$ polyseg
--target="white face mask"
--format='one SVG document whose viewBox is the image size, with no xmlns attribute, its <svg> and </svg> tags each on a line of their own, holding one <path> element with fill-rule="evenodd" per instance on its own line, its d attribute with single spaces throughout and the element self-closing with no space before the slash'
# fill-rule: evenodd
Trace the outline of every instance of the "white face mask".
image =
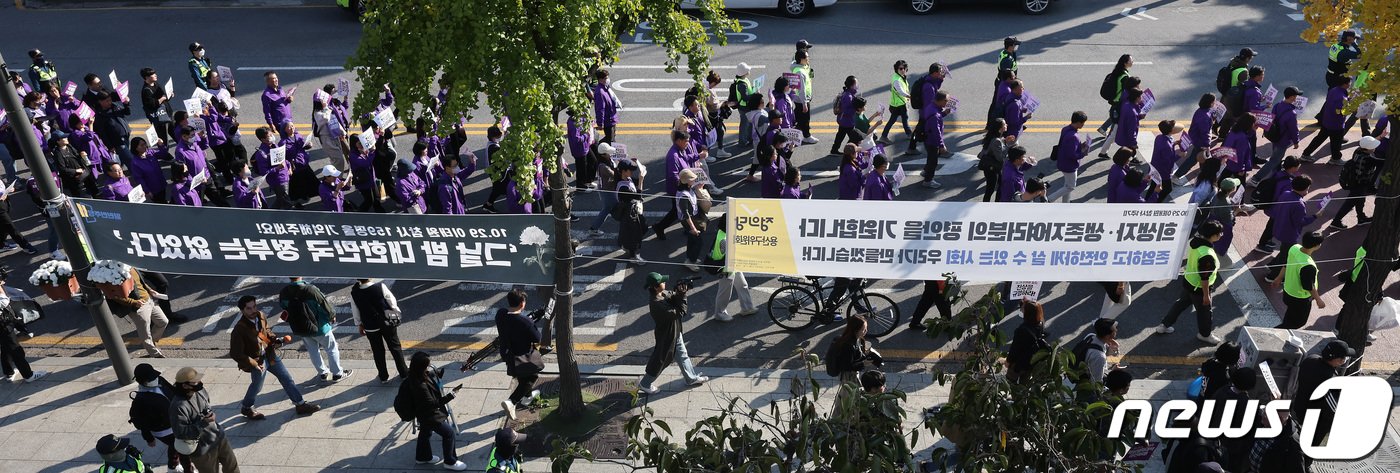
<svg viewBox="0 0 1400 473">
<path fill-rule="evenodd" d="M 156 379 L 151 381 L 143 384 L 144 386 L 149 387 L 159 387 L 160 383 L 158 378 Z"/>
</svg>

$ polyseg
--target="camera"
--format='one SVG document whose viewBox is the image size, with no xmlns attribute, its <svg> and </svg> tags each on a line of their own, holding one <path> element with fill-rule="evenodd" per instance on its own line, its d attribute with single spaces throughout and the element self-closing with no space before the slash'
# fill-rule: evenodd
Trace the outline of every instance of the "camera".
<svg viewBox="0 0 1400 473">
<path fill-rule="evenodd" d="M 693 287 L 695 282 L 700 280 L 702 278 L 699 276 L 687 276 L 689 277 L 678 278 L 675 283 L 675 285 L 678 290 L 687 290 Z"/>
<path fill-rule="evenodd" d="M 873 347 L 868 350 L 867 358 L 877 367 L 881 367 L 884 361 L 883 356 L 877 351 Z"/>
</svg>

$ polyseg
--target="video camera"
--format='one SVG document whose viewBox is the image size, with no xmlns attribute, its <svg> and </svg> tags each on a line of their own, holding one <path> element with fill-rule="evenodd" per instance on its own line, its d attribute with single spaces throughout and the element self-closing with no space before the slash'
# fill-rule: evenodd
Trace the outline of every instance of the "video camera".
<svg viewBox="0 0 1400 473">
<path fill-rule="evenodd" d="M 687 290 L 693 287 L 695 282 L 700 280 L 702 276 L 688 276 L 676 279 L 675 286 L 678 290 Z"/>
</svg>

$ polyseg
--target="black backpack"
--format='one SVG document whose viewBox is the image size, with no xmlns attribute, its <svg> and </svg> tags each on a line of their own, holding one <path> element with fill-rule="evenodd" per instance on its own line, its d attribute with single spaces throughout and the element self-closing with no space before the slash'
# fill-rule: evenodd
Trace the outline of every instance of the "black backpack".
<svg viewBox="0 0 1400 473">
<path fill-rule="evenodd" d="M 1361 180 L 1361 168 L 1360 163 L 1363 159 L 1354 158 L 1345 162 L 1338 178 L 1340 188 L 1349 190 L 1358 186 Z"/>
<path fill-rule="evenodd" d="M 1269 176 L 1262 181 L 1255 187 L 1250 196 L 1252 204 L 1258 209 L 1265 209 L 1275 202 L 1276 196 L 1274 191 L 1276 190 L 1279 178 L 1276 176 Z"/>
<path fill-rule="evenodd" d="M 1095 338 L 1094 334 L 1090 333 L 1081 338 L 1071 350 L 1074 365 L 1071 368 L 1071 380 L 1077 383 L 1089 380 L 1086 365 L 1087 355 L 1090 350 L 1096 350 L 1102 352 L 1103 348 L 1091 342 Z"/>
<path fill-rule="evenodd" d="M 1115 95 L 1117 93 L 1119 84 L 1119 73 L 1115 71 L 1106 75 L 1099 91 L 1101 98 L 1111 103 L 1118 101 L 1119 97 Z"/>
<path fill-rule="evenodd" d="M 307 295 L 307 289 L 289 285 L 288 304 L 286 308 L 288 316 L 287 322 L 292 331 L 297 334 L 315 333 L 319 331 L 320 324 L 314 311 L 311 306 L 312 302 Z"/>
<path fill-rule="evenodd" d="M 909 105 L 914 109 L 918 110 L 922 108 L 924 98 L 924 94 L 922 86 L 928 79 L 928 75 L 925 75 L 916 80 L 910 87 L 910 96 Z"/>
<path fill-rule="evenodd" d="M 1231 64 L 1221 68 L 1218 72 L 1216 80 L 1216 88 L 1222 95 L 1227 93 L 1227 92 L 1231 87 L 1233 80 L 1231 73 L 1234 69 Z"/>
<path fill-rule="evenodd" d="M 407 387 L 411 381 L 406 378 L 400 385 L 393 401 L 393 410 L 403 422 L 411 422 L 416 419 L 416 415 L 414 411 L 412 397 L 407 393 L 408 389 Z"/>
</svg>

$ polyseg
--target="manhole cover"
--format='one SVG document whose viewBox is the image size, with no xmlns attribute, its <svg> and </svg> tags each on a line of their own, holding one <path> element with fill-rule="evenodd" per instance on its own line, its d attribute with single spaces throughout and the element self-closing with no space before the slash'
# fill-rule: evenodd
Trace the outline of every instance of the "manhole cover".
<svg viewBox="0 0 1400 473">
<path fill-rule="evenodd" d="M 1328 473 L 1332 472 L 1339 473 L 1388 473 L 1400 471 L 1400 443 L 1397 443 L 1397 434 L 1394 429 L 1387 428 L 1387 434 L 1383 439 L 1380 446 L 1370 457 L 1353 461 L 1318 461 L 1313 464 L 1313 471 L 1317 473 Z"/>
</svg>

